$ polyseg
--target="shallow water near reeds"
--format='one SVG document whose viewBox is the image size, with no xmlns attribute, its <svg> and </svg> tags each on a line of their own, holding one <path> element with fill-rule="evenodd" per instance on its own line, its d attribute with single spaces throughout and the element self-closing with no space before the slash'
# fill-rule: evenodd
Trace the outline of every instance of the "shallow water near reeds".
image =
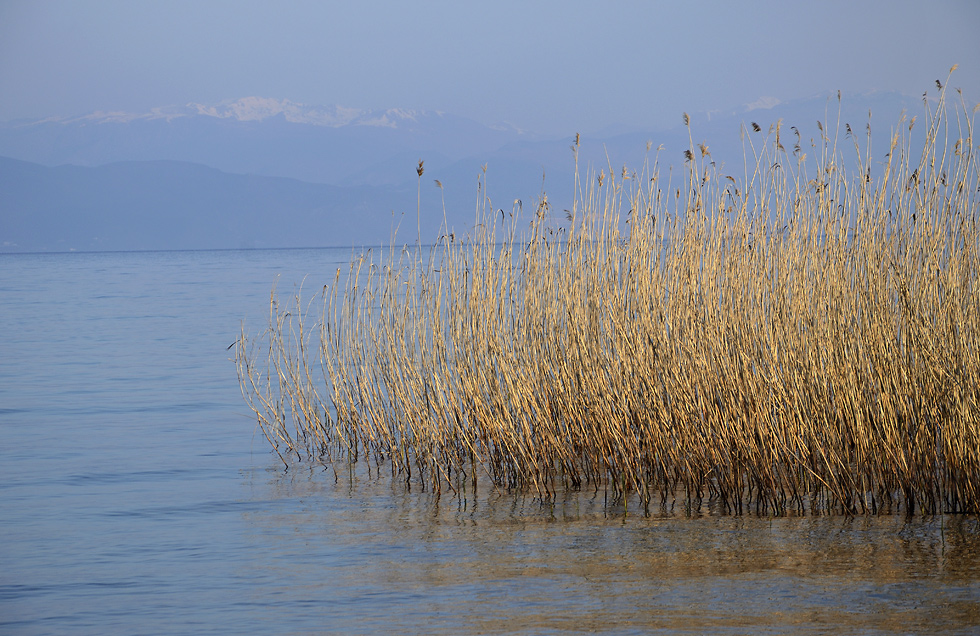
<svg viewBox="0 0 980 636">
<path fill-rule="evenodd" d="M 279 274 L 279 292 L 288 293 L 308 274 L 306 289 L 315 294 L 350 259 L 350 250 L 0 255 L 0 634 L 309 633 L 543 634 L 550 633 L 975 633 L 980 625 L 980 523 L 976 517 L 830 516 L 767 518 L 715 515 L 708 504 L 688 515 L 681 500 L 667 510 L 609 504 L 604 492 L 572 493 L 545 505 L 531 497 L 488 491 L 438 497 L 358 466 L 356 472 L 299 464 L 286 471 L 258 432 L 241 398 L 229 347 L 238 336 L 242 317 L 253 333 L 265 327 L 270 289 Z"/>
</svg>

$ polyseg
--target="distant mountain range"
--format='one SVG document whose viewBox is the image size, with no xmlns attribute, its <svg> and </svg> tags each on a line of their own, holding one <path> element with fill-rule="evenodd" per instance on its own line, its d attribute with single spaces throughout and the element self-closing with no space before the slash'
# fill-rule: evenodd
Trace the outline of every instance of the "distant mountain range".
<svg viewBox="0 0 980 636">
<path fill-rule="evenodd" d="M 197 164 L 167 160 L 118 162 L 96 167 L 64 165 L 52 167 L 0 157 L 0 251 L 91 251 L 300 247 L 327 245 L 362 246 L 386 242 L 392 228 L 403 220 L 392 213 L 410 195 L 391 187 L 350 186 L 345 188 L 278 177 L 232 174 Z M 410 222 L 401 223 L 416 237 L 415 207 Z"/>
<path fill-rule="evenodd" d="M 494 128 L 444 113 L 400 110 L 366 111 L 336 106 L 309 106 L 284 100 L 251 97 L 217 104 L 159 108 L 146 113 L 100 112 L 80 116 L 0 123 L 0 186 L 0 251 L 163 249 L 369 245 L 388 242 L 393 227 L 401 221 L 400 240 L 415 242 L 419 196 L 423 241 L 436 238 L 445 218 L 456 232 L 466 232 L 474 223 L 478 179 L 483 179 L 494 208 L 510 210 L 517 199 L 528 210 L 544 188 L 557 212 L 571 205 L 574 164 L 571 149 L 575 131 L 563 139 L 547 138 L 511 128 Z M 737 168 L 746 152 L 740 131 L 754 121 L 766 130 L 778 120 L 797 126 L 804 138 L 815 137 L 817 120 L 836 125 L 838 106 L 836 94 L 788 103 L 765 100 L 729 112 L 692 113 L 690 133 L 682 124 L 680 111 L 675 126 L 583 137 L 580 152 L 581 170 L 639 169 L 652 143 L 651 159 L 660 149 L 660 167 L 681 166 L 690 143 L 706 142 L 713 160 Z M 887 92 L 843 98 L 840 119 L 863 131 L 870 109 L 876 137 L 887 137 L 904 108 L 917 115 L 922 109 L 920 100 Z M 422 180 L 415 172 L 420 159 L 425 161 Z"/>
<path fill-rule="evenodd" d="M 156 108 L 147 113 L 98 112 L 78 117 L 12 122 L 0 127 L 0 155 L 47 165 L 69 164 L 94 166 L 120 161 L 176 160 L 203 164 L 229 172 L 293 178 L 311 182 L 340 185 L 381 184 L 410 180 L 420 155 L 433 161 L 454 161 L 470 154 L 483 154 L 523 137 L 518 131 L 492 129 L 472 121 L 442 113 L 398 110 L 367 111 L 338 107 L 310 107 L 283 100 L 248 98 L 210 106 L 192 104 L 182 107 Z M 392 157 L 411 157 L 403 167 L 405 178 L 397 178 L 382 168 Z"/>
</svg>

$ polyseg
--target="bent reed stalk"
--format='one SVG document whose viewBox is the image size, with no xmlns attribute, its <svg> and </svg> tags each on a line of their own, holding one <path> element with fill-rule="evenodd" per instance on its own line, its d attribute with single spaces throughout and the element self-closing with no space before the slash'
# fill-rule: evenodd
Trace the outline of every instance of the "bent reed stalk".
<svg viewBox="0 0 980 636">
<path fill-rule="evenodd" d="M 708 497 L 725 511 L 763 513 L 980 512 L 980 270 L 977 193 L 980 188 L 970 112 L 964 107 L 948 117 L 944 90 L 934 111 L 926 106 L 923 151 L 912 154 L 915 119 L 899 122 L 883 163 L 873 163 L 870 150 L 853 141 L 855 171 L 845 170 L 845 152 L 825 124 L 808 157 L 798 143 L 787 152 L 779 123 L 766 136 L 747 130 L 744 138 L 756 166 L 739 179 L 719 173 L 705 145 L 690 145 L 680 187 L 662 182 L 656 160 L 639 173 L 606 170 L 582 180 L 576 168 L 575 201 L 567 227 L 557 227 L 545 196 L 527 225 L 517 204 L 509 220 L 490 206 L 481 182 L 478 226 L 468 239 L 446 235 L 426 254 L 419 246 L 354 259 L 348 276 L 324 287 L 319 320 L 297 294 L 290 304 L 271 294 L 269 330 L 253 341 L 243 332 L 235 353 L 243 393 L 264 434 L 287 466 L 292 459 L 366 461 L 435 491 L 475 488 L 478 480 L 548 498 L 565 489 L 605 488 L 618 497 L 636 496 L 644 505 L 680 490 L 690 503 Z"/>
</svg>

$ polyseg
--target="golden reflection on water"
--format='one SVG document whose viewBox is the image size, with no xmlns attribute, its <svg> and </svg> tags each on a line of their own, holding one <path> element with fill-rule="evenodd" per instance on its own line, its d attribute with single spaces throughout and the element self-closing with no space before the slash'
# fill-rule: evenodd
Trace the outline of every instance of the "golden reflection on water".
<svg viewBox="0 0 980 636">
<path fill-rule="evenodd" d="M 269 512 L 248 512 L 256 549 L 273 551 L 281 568 L 267 575 L 284 596 L 307 596 L 337 631 L 357 632 L 388 631 L 440 633 L 857 633 L 975 633 L 980 623 L 980 524 L 975 517 L 950 516 L 929 518 L 824 516 L 767 518 L 659 512 L 646 517 L 606 503 L 603 493 L 570 493 L 548 506 L 530 497 L 491 492 L 465 499 L 407 490 L 402 482 L 342 475 L 335 481 L 331 471 L 299 471 L 252 475 L 253 495 L 270 503 Z"/>
</svg>

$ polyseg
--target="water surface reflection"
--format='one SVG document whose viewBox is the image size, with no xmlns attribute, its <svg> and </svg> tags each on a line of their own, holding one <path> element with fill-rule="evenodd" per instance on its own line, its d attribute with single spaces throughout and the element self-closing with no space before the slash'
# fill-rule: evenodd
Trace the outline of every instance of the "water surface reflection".
<svg viewBox="0 0 980 636">
<path fill-rule="evenodd" d="M 330 629 L 365 633 L 388 629 L 433 633 L 557 633 L 580 632 L 650 633 L 974 633 L 980 622 L 980 528 L 976 518 L 843 517 L 839 516 L 766 518 L 661 513 L 646 517 L 606 507 L 602 493 L 575 493 L 552 505 L 503 493 L 486 493 L 474 500 L 412 492 L 388 478 L 373 479 L 304 469 L 251 475 L 253 492 L 268 488 L 271 499 L 294 501 L 292 511 L 245 512 L 256 550 L 270 551 L 268 581 L 286 597 L 296 599 L 296 588 Z"/>
</svg>

